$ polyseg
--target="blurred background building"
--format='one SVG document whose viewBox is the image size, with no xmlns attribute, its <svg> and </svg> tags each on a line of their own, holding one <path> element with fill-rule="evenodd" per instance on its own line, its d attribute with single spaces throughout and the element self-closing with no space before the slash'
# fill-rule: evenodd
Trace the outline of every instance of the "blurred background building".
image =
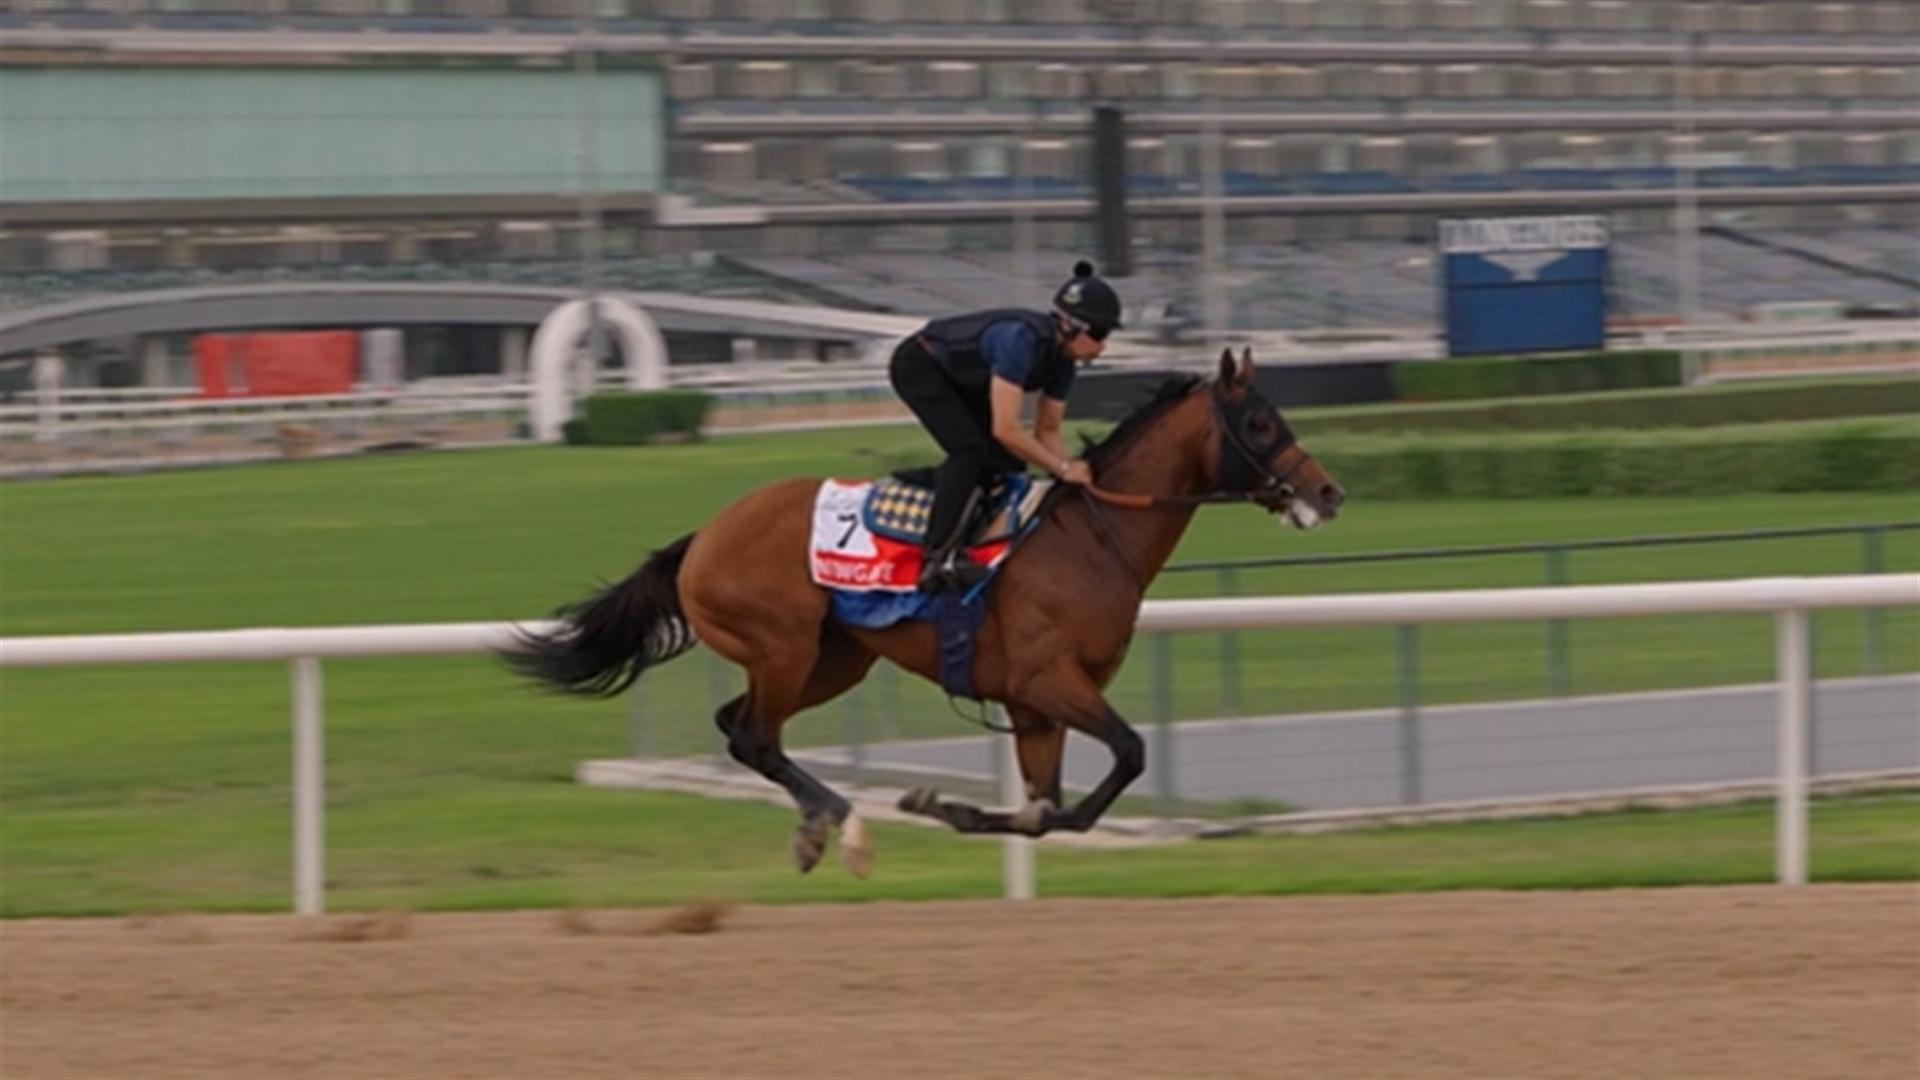
<svg viewBox="0 0 1920 1080">
<path fill-rule="evenodd" d="M 1899 2 L 1741 2 L 1726 0 L 0 0 L 0 288 L 8 314 L 112 294 L 239 283 L 394 282 L 633 290 L 790 301 L 905 316 L 1026 300 L 1099 244 L 1092 109 L 1120 110 L 1133 325 L 1171 333 L 1206 320 L 1238 331 L 1384 327 L 1431 335 L 1439 325 L 1434 242 L 1438 218 L 1500 214 L 1604 214 L 1613 232 L 1610 317 L 1623 328 L 1677 320 L 1910 313 L 1920 282 L 1920 6 Z M 451 320 L 406 330 L 408 374 L 480 373 L 513 368 L 493 329 Z M 67 347 L 68 383 L 184 381 L 187 348 L 175 327 L 138 357 Z M 725 358 L 725 349 L 667 325 L 674 360 Z M 1217 210 L 1218 263 L 1208 258 L 1208 207 Z"/>
</svg>

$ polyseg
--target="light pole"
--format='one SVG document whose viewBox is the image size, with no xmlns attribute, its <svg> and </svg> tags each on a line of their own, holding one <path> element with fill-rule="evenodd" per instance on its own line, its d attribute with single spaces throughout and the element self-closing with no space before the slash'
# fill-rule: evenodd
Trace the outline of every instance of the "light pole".
<svg viewBox="0 0 1920 1080">
<path fill-rule="evenodd" d="M 1205 97 L 1201 148 L 1202 168 L 1202 222 L 1204 313 L 1209 344 L 1217 344 L 1226 337 L 1230 315 L 1225 286 L 1225 240 L 1222 175 L 1222 152 L 1218 94 L 1220 51 L 1219 46 L 1220 26 L 1209 26 L 1208 73 L 1209 90 Z M 1214 18 L 1224 17 L 1224 12 L 1215 10 Z"/>
<path fill-rule="evenodd" d="M 1035 278 L 1035 225 L 1032 205 L 1033 193 L 1027 156 L 1037 131 L 1040 102 L 1036 96 L 1026 100 L 1020 132 L 1016 137 L 1013 159 L 1015 173 L 1014 234 L 1015 264 L 1014 280 L 1018 291 L 1012 302 L 1018 304 L 1028 304 L 1038 293 Z"/>
<path fill-rule="evenodd" d="M 1699 154 L 1694 111 L 1693 76 L 1694 36 L 1683 27 L 1676 29 L 1673 63 L 1674 92 L 1673 97 L 1676 131 L 1676 198 L 1674 215 L 1681 313 L 1684 327 L 1691 327 L 1700 317 L 1700 289 L 1698 239 L 1698 207 L 1695 170 Z M 1683 348 L 1683 355 L 1691 359 L 1691 353 Z"/>
<path fill-rule="evenodd" d="M 590 29 L 591 14 L 583 14 L 577 24 L 579 33 L 574 55 L 578 115 L 577 156 L 581 273 L 581 288 L 588 312 L 587 351 L 592 368 L 589 386 L 597 384 L 600 366 L 605 355 L 605 334 L 597 302 L 600 289 L 601 233 L 601 202 L 598 175 L 598 101 L 596 44 Z"/>
</svg>

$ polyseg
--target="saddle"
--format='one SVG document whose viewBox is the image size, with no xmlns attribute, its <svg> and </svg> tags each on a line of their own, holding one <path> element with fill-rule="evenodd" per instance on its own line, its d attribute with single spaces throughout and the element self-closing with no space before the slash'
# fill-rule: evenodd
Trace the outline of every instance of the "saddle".
<svg viewBox="0 0 1920 1080">
<path fill-rule="evenodd" d="M 904 470 L 874 481 L 861 510 L 863 526 L 876 535 L 914 545 L 924 544 L 934 498 L 934 471 L 930 468 Z M 1024 474 L 1005 474 L 995 480 L 977 504 L 965 528 L 965 545 L 971 547 L 1006 539 L 1031 519 L 1052 486 L 1053 480 L 1035 481 Z"/>
</svg>

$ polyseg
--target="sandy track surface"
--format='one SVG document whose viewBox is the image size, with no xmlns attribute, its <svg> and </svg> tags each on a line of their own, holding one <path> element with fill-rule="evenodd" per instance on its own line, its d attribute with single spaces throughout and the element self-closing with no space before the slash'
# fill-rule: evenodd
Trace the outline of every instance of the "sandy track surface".
<svg viewBox="0 0 1920 1080">
<path fill-rule="evenodd" d="M 0 1073 L 8 1077 L 914 1077 L 965 1076 L 1906 1077 L 1920 1074 L 1920 888 L 1904 885 L 1326 898 L 878 905 L 734 910 L 711 934 L 656 933 L 663 912 L 531 913 L 316 920 L 252 917 L 12 922 L 0 926 Z"/>
</svg>

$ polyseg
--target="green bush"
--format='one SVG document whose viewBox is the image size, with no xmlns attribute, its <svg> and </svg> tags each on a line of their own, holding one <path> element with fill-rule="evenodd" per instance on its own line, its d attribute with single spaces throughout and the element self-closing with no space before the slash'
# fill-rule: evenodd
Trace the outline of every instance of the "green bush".
<svg viewBox="0 0 1920 1080">
<path fill-rule="evenodd" d="M 1311 448 L 1356 500 L 1435 497 L 1514 498 L 1620 495 L 1709 495 L 1760 492 L 1833 491 L 1920 491 L 1920 423 L 1910 419 L 1744 425 L 1711 430 L 1587 431 L 1564 434 L 1333 436 L 1311 441 Z"/>
<path fill-rule="evenodd" d="M 1645 390 L 1451 404 L 1408 404 L 1300 411 L 1293 419 L 1305 438 L 1328 432 L 1499 431 L 1699 427 L 1751 423 L 1920 414 L 1920 379 L 1904 377 Z"/>
<path fill-rule="evenodd" d="M 665 436 L 697 438 L 711 407 L 712 398 L 700 391 L 597 392 L 586 399 L 579 422 L 581 442 L 597 445 L 638 445 L 656 441 Z"/>
<path fill-rule="evenodd" d="M 1663 350 L 1641 350 L 1530 357 L 1492 357 L 1398 362 L 1391 368 L 1396 399 L 1406 401 L 1449 401 L 1681 385 L 1681 364 L 1678 352 Z"/>
</svg>

